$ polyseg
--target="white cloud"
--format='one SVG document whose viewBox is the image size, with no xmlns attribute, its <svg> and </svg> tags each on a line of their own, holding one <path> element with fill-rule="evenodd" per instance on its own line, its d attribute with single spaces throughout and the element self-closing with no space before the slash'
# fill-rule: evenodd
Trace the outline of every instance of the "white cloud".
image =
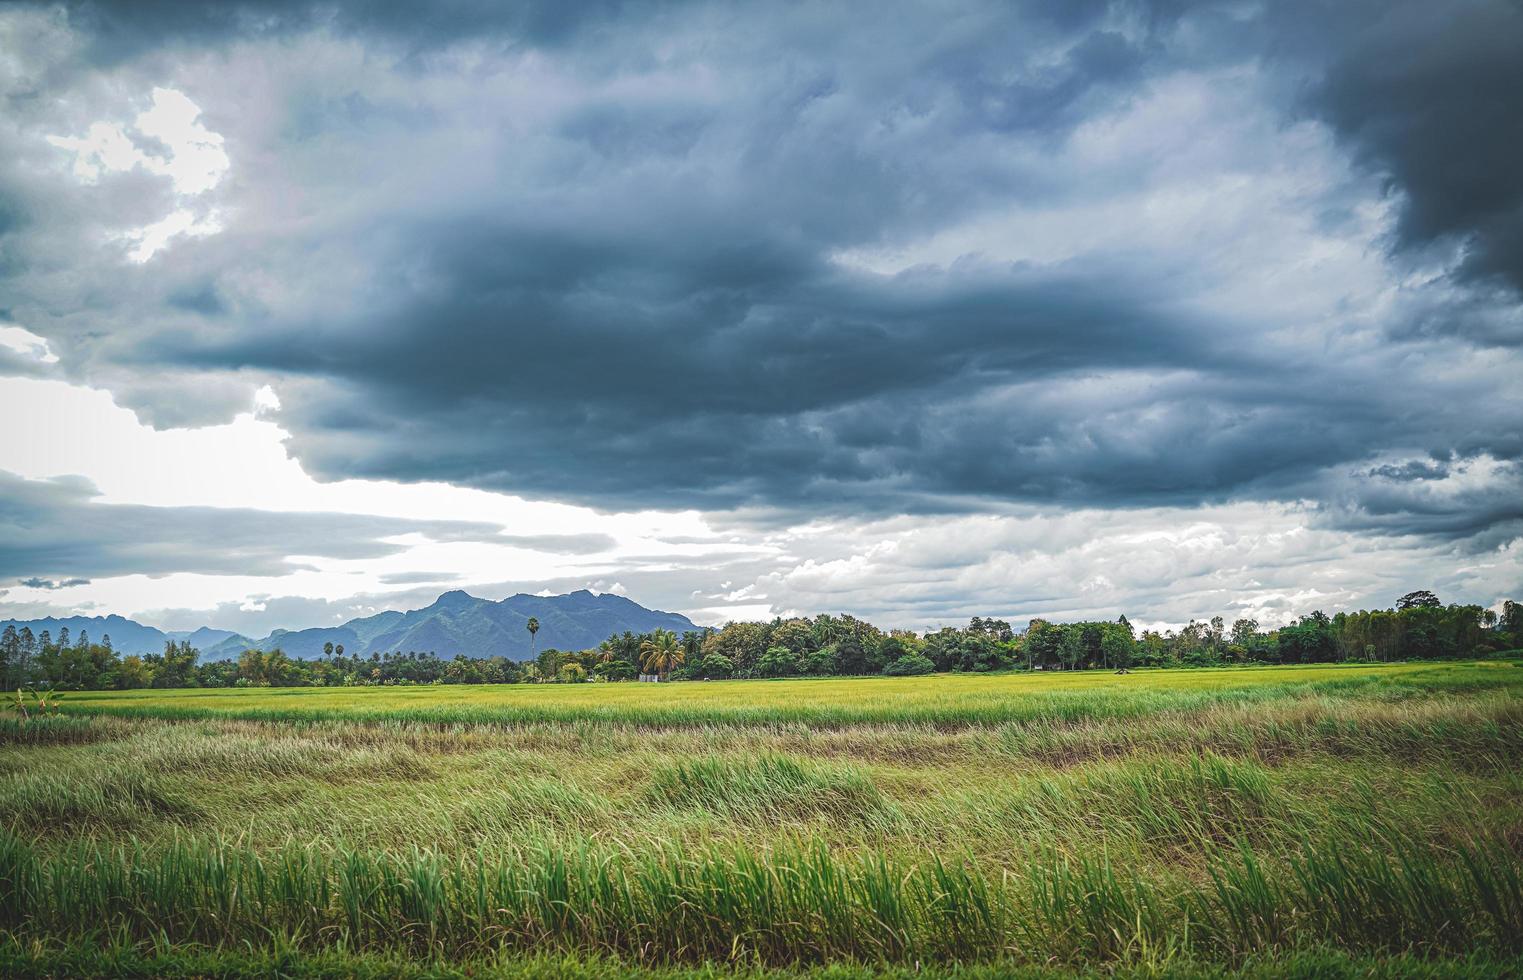
<svg viewBox="0 0 1523 980">
<path fill-rule="evenodd" d="M 94 184 L 104 173 L 128 171 L 141 164 L 153 171 L 155 161 L 142 152 L 118 124 L 97 121 L 91 125 L 84 137 L 48 136 L 48 142 L 59 148 L 72 151 L 75 155 L 72 169 L 75 176 L 82 181 Z"/>
<path fill-rule="evenodd" d="M 223 137 L 207 129 L 199 120 L 200 108 L 181 92 L 165 88 L 155 88 L 152 94 L 153 106 L 136 117 L 135 126 L 139 132 L 162 142 L 170 150 L 166 158 L 151 157 L 153 170 L 171 177 L 178 192 L 184 195 L 201 194 L 214 188 L 230 168 L 230 160 L 223 147 Z"/>
<path fill-rule="evenodd" d="M 177 193 L 188 196 L 201 194 L 217 186 L 231 166 L 222 135 L 208 130 L 199 120 L 200 108 L 180 91 L 156 86 L 151 92 L 152 106 L 137 115 L 130 128 L 105 120 L 92 123 L 83 137 L 47 136 L 48 143 L 74 153 L 73 172 L 80 180 L 93 183 L 108 173 L 129 171 L 137 167 L 170 178 Z M 133 134 L 156 141 L 166 152 L 145 151 Z"/>
<path fill-rule="evenodd" d="M 1523 591 L 1523 567 L 1515 550 L 1494 553 L 1478 562 L 1457 563 L 1452 549 L 1410 538 L 1370 536 L 1322 527 L 1312 505 L 1246 502 L 1208 507 L 1056 511 L 936 518 L 899 518 L 833 526 L 829 533 L 795 541 L 808 553 L 802 560 L 757 579 L 773 610 L 846 610 L 886 624 L 930 627 L 960 623 L 973 614 L 1005 617 L 1020 626 L 1035 615 L 1058 619 L 1130 617 L 1136 623 L 1179 625 L 1193 618 L 1251 616 L 1268 625 L 1283 624 L 1318 607 L 1329 613 L 1364 606 L 1384 607 L 1410 589 L 1432 587 L 1448 600 L 1493 603 L 1496 591 Z"/>
<path fill-rule="evenodd" d="M 0 322 L 0 347 L 33 361 L 43 364 L 56 364 L 59 359 L 51 350 L 46 339 L 38 336 L 19 326 Z"/>
<path fill-rule="evenodd" d="M 174 210 L 158 221 L 121 231 L 117 237 L 136 244 L 127 255 L 134 262 L 145 263 L 179 236 L 202 237 L 222 231 L 222 220 L 216 208 L 203 198 L 220 183 L 232 165 L 221 135 L 207 129 L 200 121 L 201 110 L 184 92 L 157 86 L 151 92 L 151 107 L 137 114 L 130 127 L 110 121 L 93 122 L 82 137 L 49 135 L 46 142 L 75 154 L 71 171 L 82 182 L 95 183 L 107 174 L 128 172 L 138 168 L 170 179 L 178 203 Z"/>
<path fill-rule="evenodd" d="M 403 554 L 375 560 L 290 559 L 294 565 L 308 566 L 276 580 L 255 576 L 172 575 L 165 577 L 130 576 L 99 579 L 81 594 L 124 612 L 174 606 L 208 606 L 270 592 L 336 600 L 360 593 L 394 591 L 382 578 L 425 568 L 449 569 L 469 584 L 610 574 L 631 557 L 662 555 L 670 568 L 707 560 L 706 555 L 736 549 L 694 512 L 603 513 L 584 508 L 432 483 L 408 484 L 360 480 L 318 483 L 284 451 L 285 434 L 270 416 L 280 400 L 270 388 L 259 388 L 250 409 L 227 424 L 194 429 L 153 430 L 115 403 L 107 393 L 52 380 L 13 378 L 0 388 L 0 414 L 19 423 L 0 428 L 0 467 L 33 480 L 78 473 L 101 489 L 97 505 L 136 504 L 163 507 L 207 506 L 289 512 L 318 511 L 413 519 L 424 515 L 497 524 L 509 533 L 543 535 L 605 534 L 615 542 L 611 550 L 592 554 L 563 554 L 476 541 L 435 541 L 419 534 L 405 537 Z M 612 578 L 605 590 L 622 594 L 626 585 Z"/>
<path fill-rule="evenodd" d="M 124 233 L 123 237 L 137 243 L 128 255 L 134 262 L 145 263 L 165 247 L 177 236 L 202 237 L 218 233 L 223 229 L 219 216 L 214 212 L 198 216 L 195 212 L 187 208 L 180 208 L 158 222 Z"/>
</svg>

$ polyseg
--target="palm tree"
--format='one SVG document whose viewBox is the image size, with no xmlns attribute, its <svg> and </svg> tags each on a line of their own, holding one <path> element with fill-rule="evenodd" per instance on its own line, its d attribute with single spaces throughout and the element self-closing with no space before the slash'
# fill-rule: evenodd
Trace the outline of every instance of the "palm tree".
<svg viewBox="0 0 1523 980">
<path fill-rule="evenodd" d="M 685 654 L 674 633 L 668 630 L 658 629 L 652 633 L 650 637 L 641 643 L 640 650 L 643 665 L 645 669 L 664 677 L 669 671 L 683 662 Z"/>
<path fill-rule="evenodd" d="M 531 637 L 531 660 L 534 655 L 535 645 L 535 636 L 539 630 L 540 626 L 539 622 L 536 617 L 529 617 L 526 624 L 526 627 Z"/>
</svg>

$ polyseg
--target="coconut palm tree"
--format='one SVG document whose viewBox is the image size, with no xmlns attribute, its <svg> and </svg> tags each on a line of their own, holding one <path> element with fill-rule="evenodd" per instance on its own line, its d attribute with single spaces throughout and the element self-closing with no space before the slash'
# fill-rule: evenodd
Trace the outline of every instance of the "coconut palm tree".
<svg viewBox="0 0 1523 980">
<path fill-rule="evenodd" d="M 534 655 L 535 649 L 535 636 L 539 630 L 540 626 L 539 622 L 536 617 L 529 617 L 526 624 L 526 627 L 531 637 L 531 659 Z"/>
<path fill-rule="evenodd" d="M 668 672 L 683 662 L 685 654 L 673 631 L 657 629 L 640 646 L 643 668 L 664 677 Z"/>
</svg>

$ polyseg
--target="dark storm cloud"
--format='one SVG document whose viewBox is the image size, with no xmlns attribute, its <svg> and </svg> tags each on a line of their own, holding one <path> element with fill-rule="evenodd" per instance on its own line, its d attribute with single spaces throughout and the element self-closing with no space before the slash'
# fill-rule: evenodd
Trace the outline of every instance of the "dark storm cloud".
<svg viewBox="0 0 1523 980">
<path fill-rule="evenodd" d="M 1325 72 L 1310 86 L 1305 105 L 1335 128 L 1364 164 L 1389 177 L 1393 189 L 1401 195 L 1400 245 L 1411 250 L 1448 240 L 1467 249 L 1459 274 L 1467 280 L 1490 280 L 1523 289 L 1523 125 L 1523 6 L 1504 0 L 1463 0 L 1447 3 L 1380 2 L 1316 4 L 1311 17 L 1296 4 L 1271 5 L 1286 34 L 1328 60 Z M 1511 343 L 1523 343 L 1522 328 L 1511 335 Z"/>
<path fill-rule="evenodd" d="M 1051 430 L 1028 422 L 1034 413 L 1062 414 L 1039 395 L 1000 405 L 979 404 L 980 392 L 1073 371 L 1167 368 L 1185 358 L 1205 326 L 1147 306 L 1146 288 L 1097 271 L 1067 275 L 1007 268 L 955 276 L 873 281 L 816 268 L 810 278 L 765 287 L 765 307 L 733 290 L 689 282 L 669 291 L 640 286 L 645 310 L 634 309 L 619 287 L 561 284 L 548 293 L 520 284 L 507 257 L 498 266 L 474 268 L 468 280 L 453 261 L 431 270 L 438 287 L 406 308 L 323 330 L 296 330 L 194 351 L 192 364 L 236 363 L 295 376 L 342 359 L 364 382 L 353 387 L 293 386 L 284 397 L 297 454 L 326 473 L 435 479 L 653 505 L 700 501 L 728 507 L 754 499 L 832 501 L 879 495 L 873 484 L 915 468 L 914 454 L 935 462 L 908 491 L 1004 494 L 1013 483 L 989 456 L 1019 448 L 1021 438 L 1044 440 Z M 600 268 L 617 282 L 640 281 L 659 242 L 631 241 L 604 256 Z M 424 456 L 409 431 L 415 418 L 437 425 Z M 1197 364 L 1253 358 L 1225 350 L 1193 357 Z M 406 419 L 378 413 L 366 406 L 387 397 Z M 495 456 L 507 463 L 501 475 L 480 472 L 480 460 Z M 1032 472 L 1030 495 L 1052 496 Z M 910 495 L 897 494 L 879 506 L 903 506 Z M 425 319 L 439 328 L 425 333 L 410 328 Z M 1089 495 L 1109 494 L 1101 479 Z"/>
<path fill-rule="evenodd" d="M 20 580 L 17 584 L 30 588 L 47 590 L 51 591 L 78 586 L 91 584 L 91 580 L 83 578 L 74 578 L 58 581 L 33 577 Z"/>
<path fill-rule="evenodd" d="M 1451 470 L 1446 459 L 1419 460 L 1407 460 L 1402 464 L 1387 463 L 1371 468 L 1364 476 L 1396 482 L 1440 480 L 1449 477 Z"/>
<path fill-rule="evenodd" d="M 416 532 L 442 541 L 481 541 L 495 538 L 497 526 L 457 521 L 415 521 L 326 513 L 284 513 L 233 508 L 136 506 L 98 503 L 96 489 L 83 479 L 28 480 L 0 471 L 0 576 L 31 575 L 25 584 L 44 581 L 44 588 L 80 583 L 79 577 L 105 578 L 128 574 L 165 575 L 179 572 L 268 576 L 286 575 L 294 569 L 287 556 L 303 555 L 340 560 L 378 558 L 406 550 L 384 539 Z M 75 576 L 75 582 L 51 583 L 52 577 Z"/>
<path fill-rule="evenodd" d="M 1493 503 L 1517 488 L 1522 424 L 1511 350 L 1474 362 L 1472 343 L 1504 346 L 1523 335 L 1517 301 L 1494 283 L 1515 283 L 1520 180 L 1516 160 L 1515 7 L 1466 3 L 1452 19 L 1421 6 L 1090 4 L 907 6 L 868 21 L 847 7 L 708 4 L 515 5 L 362 3 L 189 5 L 82 3 L 68 8 L 88 63 L 52 66 L 58 83 L 103 65 L 152 86 L 157 58 L 197 78 L 206 124 L 225 136 L 234 171 L 212 198 L 229 212 L 225 230 L 132 265 L 96 241 L 175 207 L 162 179 L 137 170 L 69 188 L 0 162 L 0 179 L 25 217 L 64 197 L 43 232 L 19 219 L 9 257 L 17 321 L 49 339 L 69 376 L 98 382 L 157 425 L 224 417 L 259 382 L 275 386 L 293 454 L 318 476 L 442 481 L 614 507 L 752 507 L 790 515 L 974 509 L 1017 502 L 1110 506 L 1184 505 L 1242 497 L 1317 500 L 1358 528 L 1464 536 L 1513 519 Z M 1434 286 L 1409 286 L 1394 273 L 1359 288 L 1388 302 L 1330 294 L 1309 313 L 1286 300 L 1313 232 L 1359 252 L 1371 173 L 1389 181 L 1400 208 L 1392 244 L 1399 256 L 1457 236 L 1471 247 L 1454 275 Z M 1448 502 L 1395 500 L 1387 486 L 1423 476 L 1398 467 L 1426 452 L 1494 462 Z M 1299 155 L 1274 149 L 1307 116 L 1330 128 L 1346 155 L 1299 179 L 1293 202 L 1260 196 Z M 1198 243 L 1169 225 L 1205 187 L 1211 216 L 1240 207 L 1255 215 L 1219 240 Z M 58 106 L 33 100 L 12 143 L 47 161 L 28 134 L 59 132 Z M 963 228 L 1016 209 L 999 241 L 1021 254 L 955 241 Z M 1118 216 L 1150 215 L 1121 243 L 1106 238 Z M 1190 115 L 1224 90 L 1243 100 L 1214 114 Z M 1305 211 L 1292 235 L 1270 220 Z"/>
<path fill-rule="evenodd" d="M 402 40 L 421 49 L 484 35 L 508 37 L 545 45 L 566 40 L 584 23 L 598 21 L 627 5 L 621 0 L 588 0 L 577 4 L 551 0 L 503 3 L 492 0 L 436 0 L 430 3 L 413 3 L 406 0 L 349 0 L 339 3 L 305 0 L 227 0 L 215 3 L 187 3 L 182 0 L 73 0 L 64 4 L 72 23 L 91 36 L 94 56 L 107 63 L 142 54 L 168 43 L 186 45 L 217 44 L 232 38 L 280 38 L 317 28 L 361 35 L 378 34 Z"/>
</svg>

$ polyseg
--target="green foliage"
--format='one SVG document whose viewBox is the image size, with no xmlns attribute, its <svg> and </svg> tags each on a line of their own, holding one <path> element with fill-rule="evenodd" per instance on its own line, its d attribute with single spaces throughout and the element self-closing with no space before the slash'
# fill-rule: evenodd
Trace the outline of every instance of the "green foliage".
<svg viewBox="0 0 1523 980">
<path fill-rule="evenodd" d="M 800 673 L 801 659 L 800 655 L 787 647 L 775 646 L 767 649 L 757 661 L 754 675 L 762 677 L 790 677 Z"/>
<path fill-rule="evenodd" d="M 1018 668 L 1041 670 L 1122 670 L 1132 667 L 1213 667 L 1244 663 L 1312 664 L 1349 661 L 1448 660 L 1469 658 L 1523 646 L 1523 606 L 1508 600 L 1500 615 L 1477 606 L 1439 605 L 1430 593 L 1411 593 L 1395 609 L 1327 615 L 1316 611 L 1279 630 L 1262 631 L 1254 620 L 1192 622 L 1177 632 L 1135 634 L 1127 619 L 1059 624 L 1036 618 L 1019 634 L 1004 620 L 973 617 L 965 628 L 945 627 L 922 636 L 906 631 L 885 632 L 848 614 L 732 623 L 718 630 L 612 635 L 595 649 L 568 652 L 550 647 L 522 665 L 500 657 L 442 659 L 430 651 L 372 653 L 368 658 L 345 655 L 342 645 L 325 645 L 322 660 L 294 660 L 279 650 L 246 650 L 236 662 L 198 663 L 198 652 L 185 643 L 168 643 L 163 654 L 119 657 L 105 637 L 100 645 L 62 632 L 58 640 L 9 627 L 0 637 L 0 672 L 16 686 L 35 683 L 66 690 L 202 687 L 281 687 L 434 684 L 493 684 L 560 680 L 567 664 L 605 680 L 628 680 L 642 669 L 674 680 L 879 674 L 909 654 L 929 660 L 937 672 L 986 673 Z M 638 665 L 633 671 L 598 664 Z"/>
<path fill-rule="evenodd" d="M 632 663 L 622 660 L 601 661 L 594 665 L 593 672 L 596 676 L 609 681 L 624 681 L 636 679 L 639 670 Z"/>
<path fill-rule="evenodd" d="M 722 653 L 713 653 L 702 658 L 701 676 L 705 679 L 728 679 L 734 675 L 735 666 L 732 660 Z"/>
<path fill-rule="evenodd" d="M 681 665 L 686 656 L 686 650 L 672 631 L 659 629 L 652 632 L 647 639 L 643 640 L 640 647 L 642 667 L 648 672 L 664 676 Z"/>
<path fill-rule="evenodd" d="M 907 654 L 897 658 L 884 668 L 884 674 L 891 676 L 910 676 L 927 674 L 934 671 L 935 665 L 929 658 L 916 654 Z"/>
<path fill-rule="evenodd" d="M 61 709 L 63 695 L 48 688 L 18 688 L 8 700 L 5 706 L 13 712 L 19 725 L 23 726 L 35 719 L 39 721 L 44 719 L 57 717 Z"/>
</svg>

